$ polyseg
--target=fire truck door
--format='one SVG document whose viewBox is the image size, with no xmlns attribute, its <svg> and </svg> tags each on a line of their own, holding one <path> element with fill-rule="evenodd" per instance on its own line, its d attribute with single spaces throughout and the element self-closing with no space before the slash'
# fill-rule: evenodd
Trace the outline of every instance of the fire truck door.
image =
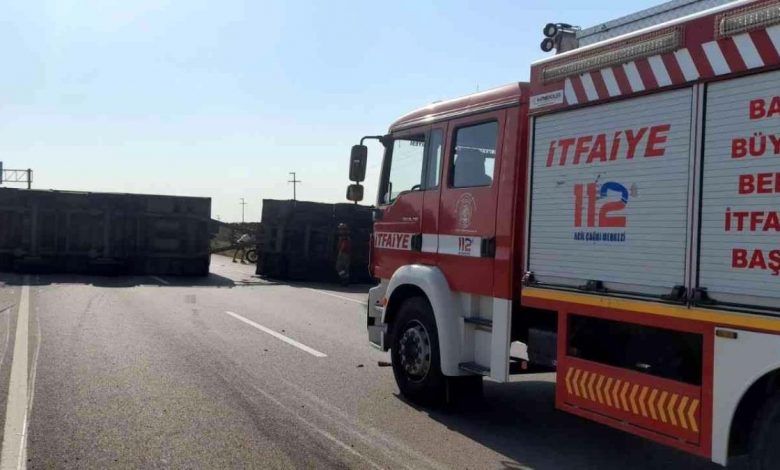
<svg viewBox="0 0 780 470">
<path fill-rule="evenodd" d="M 439 233 L 438 242 L 439 264 L 453 290 L 483 295 L 492 295 L 493 290 L 497 196 L 500 178 L 498 161 L 502 152 L 501 144 L 506 111 L 502 110 L 456 120 L 449 123 L 449 137 L 447 146 L 445 178 L 442 187 L 439 214 Z"/>
<path fill-rule="evenodd" d="M 395 133 L 393 143 L 386 148 L 378 197 L 378 206 L 382 211 L 381 217 L 375 223 L 373 254 L 376 277 L 389 279 L 398 267 L 415 262 L 419 256 L 422 243 L 421 227 L 423 199 L 423 175 L 427 132 L 424 127 Z"/>
</svg>

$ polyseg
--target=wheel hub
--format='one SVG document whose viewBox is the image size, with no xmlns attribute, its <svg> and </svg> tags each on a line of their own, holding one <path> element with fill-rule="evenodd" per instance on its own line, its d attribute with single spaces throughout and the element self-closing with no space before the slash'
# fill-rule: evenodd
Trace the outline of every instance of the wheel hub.
<svg viewBox="0 0 780 470">
<path fill-rule="evenodd" d="M 430 339 L 426 330 L 421 324 L 415 323 L 405 330 L 399 342 L 400 347 L 399 356 L 404 371 L 410 376 L 418 378 L 424 378 L 430 369 L 431 363 L 431 350 Z"/>
</svg>

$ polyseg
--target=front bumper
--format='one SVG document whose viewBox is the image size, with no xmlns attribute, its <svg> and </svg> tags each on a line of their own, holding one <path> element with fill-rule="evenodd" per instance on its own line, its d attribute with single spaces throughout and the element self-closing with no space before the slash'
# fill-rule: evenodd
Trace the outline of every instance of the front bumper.
<svg viewBox="0 0 780 470">
<path fill-rule="evenodd" d="M 388 349 L 385 343 L 385 339 L 387 331 L 387 325 L 382 322 L 384 314 L 384 308 L 383 301 L 386 288 L 382 283 L 369 290 L 366 315 L 367 321 L 368 338 L 371 345 L 384 351 Z"/>
</svg>

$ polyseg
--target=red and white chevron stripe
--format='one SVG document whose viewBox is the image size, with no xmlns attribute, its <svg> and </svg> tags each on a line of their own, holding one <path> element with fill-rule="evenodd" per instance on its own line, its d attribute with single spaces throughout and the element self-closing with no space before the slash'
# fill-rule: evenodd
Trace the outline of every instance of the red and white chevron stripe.
<svg viewBox="0 0 780 470">
<path fill-rule="evenodd" d="M 571 105 L 590 102 L 668 86 L 682 84 L 702 78 L 708 78 L 753 69 L 780 62 L 780 24 L 768 28 L 708 42 L 688 48 L 683 48 L 672 52 L 632 61 L 624 64 L 565 78 L 564 93 L 567 103 Z"/>
</svg>

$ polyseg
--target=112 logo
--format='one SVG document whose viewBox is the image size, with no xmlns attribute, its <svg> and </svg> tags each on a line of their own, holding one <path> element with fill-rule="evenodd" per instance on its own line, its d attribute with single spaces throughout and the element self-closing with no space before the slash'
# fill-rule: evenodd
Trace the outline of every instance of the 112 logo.
<svg viewBox="0 0 780 470">
<path fill-rule="evenodd" d="M 598 183 L 580 184 L 575 184 L 574 189 L 575 208 L 574 215 L 574 227 L 583 227 L 583 212 L 584 214 L 584 226 L 591 228 L 626 228 L 626 217 L 618 214 L 627 206 L 630 195 L 629 190 L 622 184 L 615 182 L 606 182 L 599 187 Z M 619 195 L 621 199 L 598 203 L 599 200 L 606 199 L 611 192 Z"/>
<path fill-rule="evenodd" d="M 458 250 L 460 254 L 471 254 L 472 245 L 473 243 L 473 239 L 468 237 L 458 237 Z"/>
</svg>

